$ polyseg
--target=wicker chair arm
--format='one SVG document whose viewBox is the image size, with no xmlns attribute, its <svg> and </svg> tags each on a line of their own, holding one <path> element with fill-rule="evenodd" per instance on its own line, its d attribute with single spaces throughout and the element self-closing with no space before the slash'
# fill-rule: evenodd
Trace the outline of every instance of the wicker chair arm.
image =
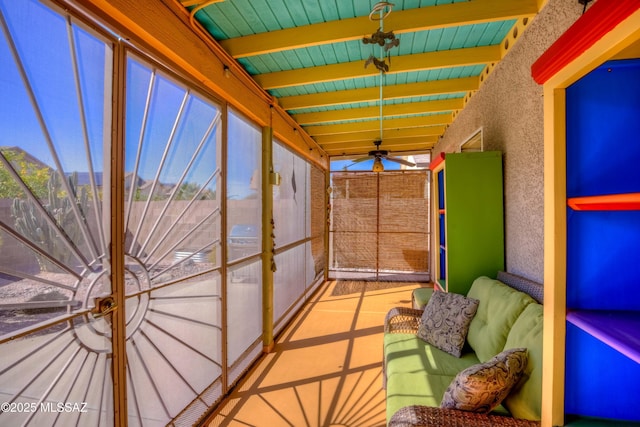
<svg viewBox="0 0 640 427">
<path fill-rule="evenodd" d="M 514 418 L 505 416 L 490 414 L 483 414 L 456 410 L 414 405 L 401 408 L 392 417 L 389 422 L 388 427 L 540 427 L 540 422 Z"/>
<path fill-rule="evenodd" d="M 417 333 L 420 321 L 423 311 L 416 309 L 404 307 L 395 307 L 390 310 L 385 317 L 384 330 L 385 333 Z"/>
</svg>

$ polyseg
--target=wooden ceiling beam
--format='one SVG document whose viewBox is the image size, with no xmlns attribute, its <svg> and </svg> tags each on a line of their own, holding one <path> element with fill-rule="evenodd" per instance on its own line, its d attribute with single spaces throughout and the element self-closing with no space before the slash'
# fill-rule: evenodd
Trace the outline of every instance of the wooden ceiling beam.
<svg viewBox="0 0 640 427">
<path fill-rule="evenodd" d="M 295 121 L 301 125 L 306 125 L 316 123 L 337 122 L 341 121 L 354 120 L 371 119 L 379 117 L 380 113 L 380 109 L 376 106 L 370 107 L 327 111 L 292 115 Z M 405 115 L 412 115 L 437 112 L 445 112 L 462 109 L 464 104 L 463 98 L 450 99 L 391 105 L 388 105 L 383 108 L 383 113 L 385 117 Z"/>
<path fill-rule="evenodd" d="M 290 110 L 355 103 L 377 101 L 380 96 L 379 87 L 346 90 L 294 96 L 282 97 L 278 99 L 279 105 L 286 110 Z M 451 79 L 383 86 L 384 100 L 403 98 L 436 95 L 477 90 L 479 86 L 479 77 L 468 77 Z"/>
<path fill-rule="evenodd" d="M 500 61 L 502 53 L 500 45 L 478 47 L 447 50 L 392 57 L 392 63 L 388 74 L 420 71 L 472 65 L 494 63 Z M 358 78 L 378 75 L 379 71 L 372 66 L 365 68 L 363 59 L 350 62 L 260 74 L 253 76 L 259 85 L 266 90 L 354 78 Z"/>
<path fill-rule="evenodd" d="M 396 153 L 407 151 L 426 151 L 432 148 L 438 140 L 438 136 L 429 136 L 425 137 L 403 138 L 385 140 L 380 149 L 390 151 L 392 155 Z M 332 145 L 322 148 L 328 156 L 355 155 L 365 155 L 370 151 L 376 149 L 372 142 L 364 142 L 347 143 L 340 145 Z"/>
<path fill-rule="evenodd" d="M 538 11 L 538 0 L 474 0 L 472 1 L 395 11 L 385 20 L 385 28 L 393 30 L 395 34 L 444 28 L 534 16 Z M 356 40 L 375 31 L 377 24 L 369 20 L 368 15 L 336 21 L 332 21 L 245 36 L 221 41 L 222 47 L 234 57 L 239 58 L 344 41 Z"/>
<path fill-rule="evenodd" d="M 313 139 L 320 145 L 328 148 L 340 143 L 358 141 L 367 141 L 371 142 L 379 139 L 380 131 L 373 130 L 369 131 L 346 134 L 340 134 L 317 136 Z M 438 136 L 443 134 L 446 126 L 430 126 L 428 127 L 398 129 L 391 129 L 383 131 L 383 140 L 398 138 L 428 136 Z"/>
<path fill-rule="evenodd" d="M 309 135 L 313 137 L 325 135 L 362 132 L 379 130 L 379 120 L 370 120 L 368 121 L 343 123 L 339 124 L 315 125 L 305 126 L 304 129 Z M 396 128 L 403 128 L 420 127 L 438 125 L 446 125 L 453 122 L 453 113 L 444 113 L 442 114 L 435 114 L 427 116 L 415 116 L 404 118 L 395 118 L 383 120 L 383 129 L 388 130 Z"/>
</svg>

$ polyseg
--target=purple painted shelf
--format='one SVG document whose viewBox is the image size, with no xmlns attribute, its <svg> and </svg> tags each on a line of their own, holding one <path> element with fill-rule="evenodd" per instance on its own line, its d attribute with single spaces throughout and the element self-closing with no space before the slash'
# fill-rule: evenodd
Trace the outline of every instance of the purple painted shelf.
<svg viewBox="0 0 640 427">
<path fill-rule="evenodd" d="M 569 311 L 567 315 L 567 321 L 580 328 L 611 347 L 640 364 L 640 312 L 620 311 L 621 312 L 609 311 L 582 310 L 580 311 Z"/>
</svg>

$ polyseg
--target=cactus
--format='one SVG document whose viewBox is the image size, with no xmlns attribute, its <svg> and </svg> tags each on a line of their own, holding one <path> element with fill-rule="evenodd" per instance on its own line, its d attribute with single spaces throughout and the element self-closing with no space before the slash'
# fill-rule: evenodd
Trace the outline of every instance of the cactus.
<svg viewBox="0 0 640 427">
<path fill-rule="evenodd" d="M 14 199 L 11 208 L 16 230 L 52 257 L 64 263 L 68 263 L 72 259 L 72 254 L 62 242 L 60 238 L 62 234 L 77 245 L 81 237 L 81 229 L 75 217 L 71 200 L 65 194 L 60 175 L 54 172 L 50 176 L 47 186 L 48 190 L 46 199 L 41 201 L 43 207 L 59 227 L 51 227 L 44 216 L 32 200 Z M 89 198 L 85 188 L 81 187 L 78 195 L 77 174 L 74 172 L 68 179 L 69 187 L 72 192 L 71 199 L 75 200 L 82 216 L 87 213 Z M 38 262 L 42 271 L 49 270 L 48 264 L 44 258 L 38 256 Z"/>
</svg>

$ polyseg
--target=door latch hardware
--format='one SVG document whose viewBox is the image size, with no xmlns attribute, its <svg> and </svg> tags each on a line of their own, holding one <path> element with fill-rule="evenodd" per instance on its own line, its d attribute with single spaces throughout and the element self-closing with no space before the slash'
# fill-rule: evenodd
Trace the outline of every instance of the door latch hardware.
<svg viewBox="0 0 640 427">
<path fill-rule="evenodd" d="M 91 311 L 94 315 L 94 317 L 102 317 L 116 310 L 117 306 L 113 297 L 111 295 L 106 297 L 98 297 L 94 300 L 95 302 L 95 306 Z"/>
</svg>

